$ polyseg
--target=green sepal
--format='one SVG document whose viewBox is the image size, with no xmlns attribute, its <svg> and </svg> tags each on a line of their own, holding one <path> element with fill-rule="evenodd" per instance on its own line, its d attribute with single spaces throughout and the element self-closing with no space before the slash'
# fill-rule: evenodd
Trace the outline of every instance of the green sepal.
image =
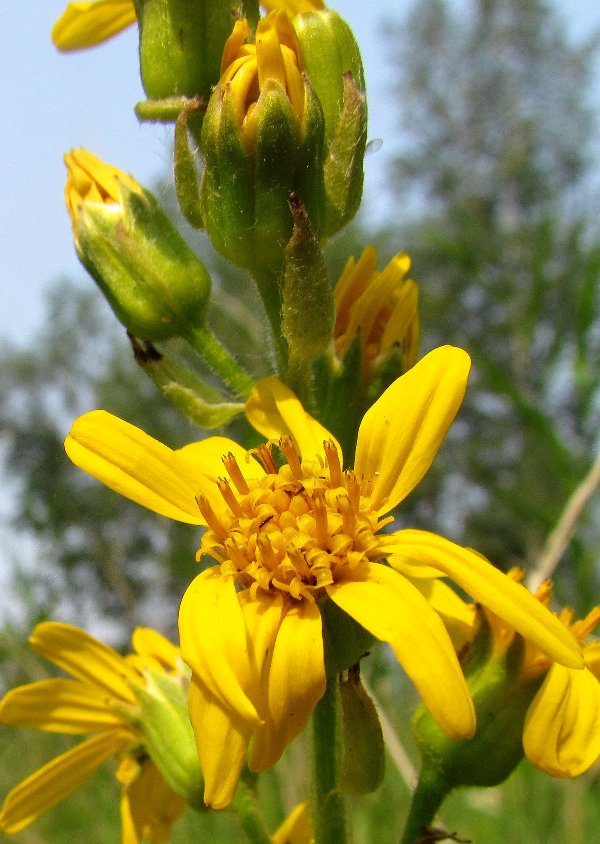
<svg viewBox="0 0 600 844">
<path fill-rule="evenodd" d="M 350 221 L 355 215 L 360 205 L 363 187 L 363 166 L 367 136 L 367 112 L 366 97 L 349 72 L 343 79 L 343 106 L 339 121 L 328 149 L 324 167 L 324 175 L 327 206 L 325 232 L 326 236 L 332 236 Z"/>
<path fill-rule="evenodd" d="M 303 117 L 301 122 L 295 166 L 294 190 L 300 198 L 307 212 L 313 232 L 320 240 L 326 221 L 326 201 L 324 171 L 324 157 L 325 153 L 323 112 L 318 98 L 305 76 L 305 96 Z"/>
<path fill-rule="evenodd" d="M 231 4 L 225 0 L 203 0 L 199 2 L 187 0 L 134 0 L 139 27 L 139 40 L 140 69 L 144 90 L 149 98 L 162 99 L 178 95 L 209 97 L 211 89 L 218 81 L 223 47 L 232 30 Z"/>
<path fill-rule="evenodd" d="M 184 335 L 192 328 L 203 325 L 210 294 L 211 279 L 203 265 L 167 217 L 152 194 L 145 190 L 138 191 L 121 184 L 122 206 L 83 202 L 77 221 L 77 248 L 80 259 L 99 286 L 119 320 L 135 336 L 145 340 L 156 341 Z"/>
<path fill-rule="evenodd" d="M 223 401 L 221 394 L 187 369 L 158 351 L 152 345 L 147 343 L 142 346 L 136 339 L 130 336 L 136 362 L 159 388 L 167 400 L 192 422 L 202 428 L 211 430 L 222 426 L 244 412 L 244 403 Z"/>
<path fill-rule="evenodd" d="M 187 692 L 180 680 L 167 675 L 148 671 L 147 676 L 147 685 L 143 687 L 132 683 L 132 689 L 141 708 L 138 725 L 142 731 L 145 739 L 145 748 L 161 773 L 174 792 L 181 796 L 191 805 L 198 808 L 203 807 L 203 780 L 198 758 L 195 740 L 188 713 Z"/>
<path fill-rule="evenodd" d="M 328 598 L 324 598 L 320 604 L 321 613 L 323 624 L 323 635 L 325 646 L 325 665 L 327 677 L 334 678 L 340 673 L 349 669 L 368 653 L 377 639 L 350 616 L 337 606 L 335 602 Z"/>
<path fill-rule="evenodd" d="M 325 144 L 329 146 L 344 112 L 344 74 L 351 73 L 360 91 L 365 92 L 364 73 L 358 44 L 348 24 L 333 10 L 300 13 L 294 17 L 293 22 L 301 47 L 304 67 L 313 88 L 321 104 L 325 121 Z"/>
<path fill-rule="evenodd" d="M 472 739 L 454 740 L 447 735 L 423 706 L 416 713 L 413 724 L 414 733 L 423 759 L 423 770 L 428 781 L 444 785 L 445 792 L 460 786 L 496 786 L 506 779 L 523 757 L 522 735 L 526 713 L 545 676 L 522 681 L 519 676 L 523 653 L 523 639 L 517 635 L 510 648 L 503 654 L 490 654 L 488 659 L 481 662 L 484 649 L 476 657 L 477 668 L 467 673 L 467 681 L 474 703 L 478 728 Z"/>
<path fill-rule="evenodd" d="M 142 122 L 175 123 L 181 112 L 192 104 L 198 104 L 204 101 L 200 98 L 191 98 L 184 96 L 174 96 L 159 100 L 153 99 L 140 101 L 135 105 L 134 110 L 137 118 Z"/>
<path fill-rule="evenodd" d="M 321 249 L 311 227 L 306 209 L 296 194 L 292 194 L 289 202 L 294 226 L 292 236 L 286 247 L 282 280 L 282 318 L 281 329 L 289 348 L 289 366 L 292 373 L 304 367 L 329 347 L 334 320 L 334 310 L 333 295 Z"/>
<path fill-rule="evenodd" d="M 204 162 L 200 191 L 201 210 L 205 228 L 216 250 L 234 263 L 245 268 L 250 268 L 253 263 L 254 179 L 252 155 L 246 150 L 237 122 L 230 85 L 216 88 L 208 104 L 201 132 L 201 152 Z"/>
<path fill-rule="evenodd" d="M 174 135 L 174 181 L 177 200 L 181 211 L 190 224 L 197 229 L 202 229 L 203 225 L 198 178 L 197 173 L 195 156 L 190 146 L 189 137 L 189 120 L 197 120 L 204 110 L 200 110 L 198 102 L 194 100 L 194 104 L 182 109 L 176 121 Z"/>
<path fill-rule="evenodd" d="M 349 670 L 346 678 L 342 677 L 340 683 L 340 698 L 342 713 L 342 731 L 343 759 L 339 786 L 344 794 L 367 794 L 376 790 L 382 782 L 385 771 L 385 761 L 384 744 L 380 721 L 374 704 L 361 683 L 358 664 Z"/>
</svg>

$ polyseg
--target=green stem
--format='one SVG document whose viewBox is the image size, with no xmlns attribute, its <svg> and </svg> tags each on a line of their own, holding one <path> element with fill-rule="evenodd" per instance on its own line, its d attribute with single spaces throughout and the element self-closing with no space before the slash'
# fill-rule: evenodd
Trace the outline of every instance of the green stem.
<svg viewBox="0 0 600 844">
<path fill-rule="evenodd" d="M 217 339 L 211 331 L 204 327 L 190 329 L 192 330 L 185 336 L 188 341 L 234 395 L 239 398 L 247 399 L 255 383 L 225 348 Z"/>
<path fill-rule="evenodd" d="M 271 838 L 266 829 L 255 791 L 241 778 L 236 791 L 236 795 L 230 808 L 236 816 L 249 841 L 253 844 L 271 844 Z"/>
<path fill-rule="evenodd" d="M 423 836 L 423 830 L 430 827 L 435 816 L 450 789 L 439 777 L 435 772 L 423 770 L 413 796 L 409 814 L 400 844 L 416 844 Z"/>
<path fill-rule="evenodd" d="M 253 272 L 252 275 L 256 283 L 271 329 L 279 374 L 285 379 L 288 368 L 288 347 L 282 332 L 281 323 L 282 319 L 281 310 L 282 306 L 280 284 L 280 270 L 276 272 Z"/>
<path fill-rule="evenodd" d="M 347 835 L 344 799 L 339 790 L 340 765 L 339 731 L 339 719 L 340 713 L 337 680 L 337 676 L 328 680 L 327 688 L 324 696 L 317 704 L 313 716 L 313 787 L 314 794 L 313 819 L 315 844 L 347 844 Z"/>
</svg>

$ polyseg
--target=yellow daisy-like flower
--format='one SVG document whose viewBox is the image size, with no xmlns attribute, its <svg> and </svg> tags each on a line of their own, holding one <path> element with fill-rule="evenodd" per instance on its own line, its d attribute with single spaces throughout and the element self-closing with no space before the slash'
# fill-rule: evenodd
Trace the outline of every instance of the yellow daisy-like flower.
<svg viewBox="0 0 600 844">
<path fill-rule="evenodd" d="M 167 841 L 170 828 L 185 808 L 185 801 L 172 790 L 144 750 L 144 735 L 133 723 L 140 708 L 132 687 L 146 687 L 148 670 L 182 678 L 182 664 L 178 649 L 158 633 L 148 628 L 137 628 L 132 637 L 134 653 L 124 657 L 80 629 L 66 624 L 47 622 L 36 627 L 29 641 L 37 652 L 71 675 L 73 679 L 61 678 L 43 680 L 19 687 L 7 693 L 0 704 L 0 722 L 9 726 L 34 727 L 43 731 L 79 735 L 90 733 L 94 735 L 56 758 L 27 778 L 7 795 L 0 813 L 0 831 L 7 833 L 17 833 L 82 785 L 104 761 L 115 755 L 120 759 L 116 777 L 121 784 L 122 844 L 141 844 L 142 840 L 157 843 Z"/>
<path fill-rule="evenodd" d="M 225 45 L 222 58 L 220 86 L 229 85 L 232 93 L 237 121 L 247 138 L 255 137 L 256 129 L 253 113 L 261 92 L 270 85 L 277 84 L 286 92 L 296 116 L 302 120 L 305 96 L 300 47 L 295 31 L 285 12 L 277 10 L 260 20 L 256 30 L 255 43 L 246 43 L 251 31 L 246 19 L 236 21 L 233 31 Z"/>
<path fill-rule="evenodd" d="M 519 674 L 520 681 L 529 681 L 545 675 L 543 683 L 528 709 L 523 730 L 523 747 L 527 758 L 534 766 L 555 777 L 575 777 L 587 770 L 600 759 L 600 641 L 588 639 L 600 621 L 600 606 L 596 606 L 584 619 L 573 621 L 573 611 L 565 607 L 558 615 L 559 620 L 581 645 L 585 666 L 583 670 L 576 670 L 556 662 L 528 640 L 525 644 L 525 652 Z M 495 647 L 502 651 L 508 649 L 515 636 L 515 631 L 488 612 L 487 616 L 493 631 Z M 537 591 L 536 598 L 545 606 L 550 607 L 553 588 L 551 582 L 545 581 Z M 508 575 L 516 580 L 522 580 L 522 570 L 514 569 Z"/>
<path fill-rule="evenodd" d="M 295 395 L 275 377 L 258 383 L 245 408 L 251 424 L 271 441 L 249 453 L 232 440 L 215 436 L 174 451 L 122 420 L 98 410 L 76 420 L 65 445 L 73 462 L 118 492 L 167 517 L 207 527 L 198 554 L 218 561 L 192 581 L 181 602 L 180 621 L 181 654 L 192 670 L 190 713 L 205 779 L 205 802 L 218 809 L 230 803 L 251 738 L 250 769 L 261 771 L 276 763 L 286 745 L 303 729 L 326 684 L 321 608 L 330 600 L 379 640 L 388 642 L 435 718 L 451 737 L 468 737 L 475 731 L 474 709 L 452 643 L 439 616 L 410 580 L 384 563 L 388 554 L 403 554 L 407 570 L 436 568 L 531 639 L 555 660 L 575 668 L 583 665 L 578 645 L 565 627 L 522 586 L 510 580 L 475 553 L 425 531 L 382 532 L 391 511 L 412 491 L 427 471 L 464 397 L 470 364 L 469 356 L 459 348 L 443 347 L 432 352 L 388 388 L 365 415 L 360 426 L 353 470 L 345 469 L 340 449 L 330 434 L 304 410 Z M 271 442 L 277 441 L 284 461 L 279 467 L 272 453 Z"/>
<path fill-rule="evenodd" d="M 133 0 L 85 0 L 81 2 L 72 2 L 68 4 L 60 18 L 54 24 L 51 35 L 53 43 L 61 52 L 74 51 L 95 46 L 109 39 L 137 21 Z"/>
<path fill-rule="evenodd" d="M 410 259 L 406 253 L 398 253 L 382 271 L 377 272 L 377 253 L 374 247 L 368 246 L 363 251 L 358 261 L 350 257 L 335 287 L 334 294 L 336 317 L 334 334 L 336 354 L 341 359 L 345 356 L 354 340 L 359 336 L 364 373 L 369 377 L 376 362 L 393 347 L 400 347 L 405 371 L 416 363 L 419 338 L 418 289 L 414 281 L 405 277 L 410 267 Z"/>
</svg>

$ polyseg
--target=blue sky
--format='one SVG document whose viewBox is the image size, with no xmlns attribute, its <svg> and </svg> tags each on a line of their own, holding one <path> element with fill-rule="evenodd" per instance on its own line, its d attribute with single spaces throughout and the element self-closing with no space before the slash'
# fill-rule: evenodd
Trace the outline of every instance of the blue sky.
<svg viewBox="0 0 600 844">
<path fill-rule="evenodd" d="M 48 39 L 51 26 L 64 7 L 64 0 L 47 0 L 43 4 L 3 3 L 0 14 L 4 48 L 0 53 L 0 77 L 3 83 L 3 128 L 0 137 L 1 160 L 0 251 L 4 268 L 1 279 L 0 340 L 30 341 L 41 321 L 44 290 L 61 274 L 84 281 L 85 276 L 73 252 L 69 222 L 63 201 L 64 173 L 62 154 L 73 146 L 84 146 L 148 184 L 170 167 L 169 144 L 170 128 L 138 124 L 132 110 L 133 104 L 144 96 L 138 79 L 135 29 L 130 30 L 97 49 L 65 56 L 57 53 Z M 388 58 L 380 27 L 384 16 L 401 19 L 413 0 L 382 0 L 366 4 L 357 0 L 341 0 L 333 4 L 354 28 L 362 47 L 366 69 L 371 118 L 370 136 L 384 139 L 381 151 L 367 158 L 366 197 L 373 196 L 383 177 L 386 158 L 392 148 L 395 128 L 386 108 Z M 556 3 L 574 40 L 583 39 L 600 25 L 600 4 L 595 0 L 560 0 Z M 23 12 L 33 10 L 31 19 Z"/>
</svg>

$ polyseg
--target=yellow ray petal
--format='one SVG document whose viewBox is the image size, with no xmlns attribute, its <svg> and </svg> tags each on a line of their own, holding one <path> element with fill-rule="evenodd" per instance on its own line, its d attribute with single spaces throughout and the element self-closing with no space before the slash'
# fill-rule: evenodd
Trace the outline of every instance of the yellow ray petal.
<svg viewBox="0 0 600 844">
<path fill-rule="evenodd" d="M 225 809 L 231 802 L 234 796 L 252 729 L 238 719 L 232 718 L 231 712 L 226 712 L 206 689 L 192 678 L 189 693 L 189 713 L 194 732 L 205 783 L 204 799 L 207 805 L 214 809 Z"/>
<path fill-rule="evenodd" d="M 355 465 L 357 474 L 373 481 L 372 506 L 382 514 L 391 510 L 411 492 L 429 469 L 458 410 L 465 394 L 471 360 L 464 350 L 446 345 L 431 352 L 390 386 L 366 413 L 359 428 Z"/>
<path fill-rule="evenodd" d="M 157 513 L 179 521 L 194 524 L 204 524 L 196 503 L 196 494 L 207 492 L 213 494 L 212 484 L 206 490 L 207 484 L 179 454 L 146 434 L 134 426 L 105 411 L 98 410 L 85 414 L 75 421 L 65 443 L 66 452 L 73 463 L 120 494 Z"/>
<path fill-rule="evenodd" d="M 509 578 L 476 553 L 429 532 L 416 530 L 402 530 L 394 535 L 394 553 L 413 564 L 423 563 L 441 570 L 476 601 L 487 607 L 517 630 L 523 637 L 536 645 L 553 660 L 572 668 L 583 668 L 583 658 L 580 647 L 568 629 L 522 585 Z"/>
<path fill-rule="evenodd" d="M 90 738 L 67 752 L 57 757 L 24 780 L 8 794 L 4 802 L 0 816 L 0 831 L 10 834 L 16 833 L 31 823 L 40 815 L 58 803 L 82 785 L 106 759 L 118 752 L 131 741 L 131 734 L 115 731 Z"/>
<path fill-rule="evenodd" d="M 587 668 L 591 671 L 600 683 L 600 642 L 595 641 L 584 647 L 584 657 Z"/>
<path fill-rule="evenodd" d="M 77 681 L 59 678 L 43 680 L 16 688 L 8 692 L 0 703 L 0 722 L 11 726 L 34 727 L 44 731 L 71 734 L 82 734 L 107 730 L 124 725 L 123 717 L 112 711 L 107 705 L 105 692 L 96 687 L 87 686 Z"/>
<path fill-rule="evenodd" d="M 167 669 L 173 671 L 177 670 L 180 664 L 180 650 L 164 636 L 154 629 L 145 627 L 139 627 L 134 630 L 132 637 L 132 644 L 135 650 L 143 659 L 147 658 L 158 661 Z"/>
<path fill-rule="evenodd" d="M 523 737 L 524 750 L 528 759 L 538 768 L 556 777 L 573 777 L 582 773 L 592 766 L 600 756 L 600 684 L 588 668 L 578 672 L 555 663 L 551 668 L 526 715 Z"/>
<path fill-rule="evenodd" d="M 45 622 L 36 626 L 30 639 L 31 646 L 41 655 L 77 679 L 90 686 L 106 690 L 110 695 L 132 703 L 136 700 L 126 679 L 139 680 L 138 672 L 128 664 L 126 660 L 115 651 L 80 629 L 67 624 L 55 622 Z"/>
<path fill-rule="evenodd" d="M 223 707 L 249 725 L 261 723 L 254 702 L 258 698 L 259 679 L 254 670 L 245 624 L 233 579 L 222 577 L 218 566 L 214 566 L 194 579 L 184 594 L 180 607 L 179 624 L 182 657 L 202 683 Z"/>
<path fill-rule="evenodd" d="M 312 828 L 309 802 L 303 802 L 294 808 L 276 831 L 271 837 L 272 844 L 312 844 L 313 840 Z"/>
<path fill-rule="evenodd" d="M 400 663 L 417 688 L 425 704 L 443 729 L 453 738 L 467 738 L 473 735 L 475 728 L 475 716 L 472 702 L 451 641 L 440 619 L 417 589 L 399 574 L 381 564 L 372 563 L 365 567 L 365 579 L 337 583 L 326 587 L 326 591 L 339 607 L 380 640 L 389 642 Z"/>
<path fill-rule="evenodd" d="M 451 638 L 455 650 L 459 652 L 466 643 L 472 641 L 477 624 L 477 613 L 476 604 L 463 601 L 455 591 L 443 581 L 433 578 L 409 578 L 408 579 L 412 584 L 426 599 L 428 603 L 440 617 Z"/>
<path fill-rule="evenodd" d="M 318 457 L 325 459 L 323 443 L 328 440 L 333 440 L 341 457 L 341 449 L 333 436 L 316 420 L 305 411 L 295 394 L 274 375 L 256 383 L 246 404 L 246 414 L 251 424 L 269 440 L 277 440 L 284 436 L 290 436 L 305 460 L 313 460 Z"/>
<path fill-rule="evenodd" d="M 214 436 L 185 446 L 176 452 L 184 458 L 187 464 L 197 475 L 202 476 L 214 483 L 226 474 L 223 462 L 223 457 L 231 453 L 246 479 L 253 478 L 257 479 L 263 477 L 265 473 L 260 464 L 241 446 L 230 438 Z"/>
<path fill-rule="evenodd" d="M 91 47 L 109 39 L 136 21 L 135 9 L 132 0 L 88 0 L 88 2 L 70 2 L 61 16 L 54 24 L 51 35 L 53 43 L 60 51 L 71 51 Z"/>
<path fill-rule="evenodd" d="M 151 760 L 147 758 L 142 765 L 141 771 L 133 782 L 122 789 L 121 802 L 122 844 L 141 844 L 146 841 L 156 844 L 169 841 L 171 827 L 187 806 L 185 800 L 173 792 Z"/>
<path fill-rule="evenodd" d="M 316 704 L 324 693 L 326 684 L 323 649 L 322 624 L 318 605 L 306 601 L 292 604 L 285 615 L 278 631 L 268 672 L 263 676 L 263 689 L 267 707 L 264 726 L 256 728 L 249 765 L 251 770 L 265 770 L 273 765 L 280 757 L 286 745 L 292 741 L 305 726 Z"/>
</svg>

